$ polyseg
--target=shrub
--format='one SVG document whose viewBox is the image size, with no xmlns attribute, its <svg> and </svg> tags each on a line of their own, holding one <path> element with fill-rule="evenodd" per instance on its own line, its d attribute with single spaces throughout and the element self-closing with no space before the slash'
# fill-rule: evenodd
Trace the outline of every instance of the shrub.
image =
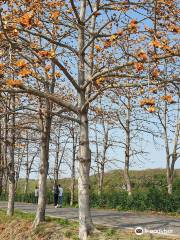
<svg viewBox="0 0 180 240">
<path fill-rule="evenodd" d="M 35 193 L 31 193 L 29 194 L 16 194 L 15 197 L 15 202 L 20 202 L 33 203 L 37 202 L 34 200 L 36 200 L 34 194 Z M 68 192 L 64 192 L 63 197 L 63 205 L 69 205 L 70 203 L 70 193 Z M 47 202 L 47 204 L 52 204 L 54 201 L 53 193 L 52 192 L 48 192 L 46 196 Z M 2 195 L 1 193 L 0 200 L 3 201 L 7 201 L 8 199 L 8 195 L 4 193 Z"/>
<path fill-rule="evenodd" d="M 146 188 L 135 188 L 133 192 L 132 196 L 128 196 L 127 192 L 123 190 L 119 191 L 104 192 L 101 196 L 94 192 L 91 193 L 90 198 L 90 206 L 96 208 L 109 208 L 121 210 L 135 210 L 139 211 L 150 210 L 168 212 L 180 212 L 180 179 L 176 178 L 174 182 L 173 191 L 172 195 L 167 195 L 167 187 L 163 185 L 165 184 L 165 179 L 163 179 L 159 175 L 155 176 L 156 184 L 149 185 L 149 179 L 146 184 L 150 187 Z M 16 202 L 20 202 L 35 203 L 34 193 L 29 194 L 16 194 L 15 199 Z M 63 199 L 63 205 L 65 206 L 70 204 L 70 192 L 64 192 Z M 47 204 L 52 204 L 54 200 L 53 199 L 53 192 L 47 192 Z M 7 194 L 2 193 L 0 197 L 0 200 L 5 201 L 8 199 Z M 160 182 L 160 186 L 156 183 Z M 74 207 L 78 207 L 77 203 Z"/>
<path fill-rule="evenodd" d="M 108 193 L 103 193 L 101 197 L 100 197 L 96 194 L 95 193 L 91 194 L 91 202 L 90 200 L 91 207 L 115 208 L 119 210 L 134 210 L 138 211 L 151 210 L 157 211 L 172 212 L 176 212 L 180 210 L 180 195 L 175 193 L 170 196 L 165 191 L 161 191 L 157 188 L 155 187 L 151 187 L 151 188 L 147 190 L 142 192 L 139 190 L 134 191 L 132 195 L 128 196 L 127 192 L 124 191 Z"/>
</svg>

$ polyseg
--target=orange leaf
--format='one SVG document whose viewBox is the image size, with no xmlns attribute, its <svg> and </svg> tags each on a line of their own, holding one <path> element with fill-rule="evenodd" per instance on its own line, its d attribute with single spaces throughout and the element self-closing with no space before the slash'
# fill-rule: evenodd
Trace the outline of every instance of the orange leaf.
<svg viewBox="0 0 180 240">
<path fill-rule="evenodd" d="M 23 59 L 19 59 L 15 64 L 16 66 L 22 68 L 26 66 L 27 64 L 27 62 Z"/>
<path fill-rule="evenodd" d="M 23 82 L 21 81 L 23 80 L 18 80 L 8 79 L 6 82 L 7 85 L 12 87 L 16 87 L 21 86 Z"/>
<path fill-rule="evenodd" d="M 166 95 L 161 98 L 169 103 L 173 103 L 174 101 L 172 96 L 170 95 Z"/>
<path fill-rule="evenodd" d="M 132 31 L 132 32 L 136 33 L 137 31 L 137 21 L 135 20 L 131 20 L 129 27 Z"/>
<path fill-rule="evenodd" d="M 60 72 L 55 72 L 55 76 L 58 78 L 62 76 Z"/>
<path fill-rule="evenodd" d="M 142 108 L 144 105 L 148 105 L 153 106 L 155 105 L 155 99 L 153 98 L 145 98 L 141 100 L 140 101 L 139 103 Z"/>
<path fill-rule="evenodd" d="M 148 112 L 153 113 L 155 112 L 155 108 L 156 107 L 152 106 L 148 108 Z"/>
<path fill-rule="evenodd" d="M 152 88 L 148 90 L 150 91 L 149 92 L 156 94 L 157 92 L 157 88 Z"/>
<path fill-rule="evenodd" d="M 19 21 L 22 26 L 26 27 L 30 27 L 31 26 L 31 22 L 34 15 L 33 11 L 25 13 L 23 16 L 21 16 Z"/>
<path fill-rule="evenodd" d="M 42 50 L 38 51 L 38 52 L 41 57 L 46 57 L 53 58 L 55 56 L 55 52 L 53 51 Z"/>
<path fill-rule="evenodd" d="M 146 103 L 145 99 L 142 99 L 142 101 L 141 99 L 139 103 L 140 107 L 143 107 Z"/>
<path fill-rule="evenodd" d="M 145 61 L 149 58 L 148 57 L 146 53 L 142 51 L 138 53 L 138 57 Z"/>
<path fill-rule="evenodd" d="M 110 40 L 107 40 L 104 45 L 104 48 L 108 48 L 111 47 L 112 43 Z"/>
<path fill-rule="evenodd" d="M 30 46 L 32 49 L 37 49 L 38 47 L 39 46 L 35 43 L 31 43 Z"/>
<path fill-rule="evenodd" d="M 180 27 L 175 25 L 171 25 L 169 28 L 169 30 L 175 33 L 180 33 Z"/>
<path fill-rule="evenodd" d="M 152 75 L 155 79 L 156 78 L 159 76 L 159 72 L 157 68 L 156 67 L 153 71 Z"/>
<path fill-rule="evenodd" d="M 134 64 L 136 71 L 138 71 L 138 72 L 143 70 L 144 68 L 144 67 L 143 63 L 137 62 L 135 63 Z"/>
<path fill-rule="evenodd" d="M 97 52 L 100 52 L 101 51 L 101 47 L 99 45 L 95 45 L 95 48 Z"/>
<path fill-rule="evenodd" d="M 5 70 L 0 69 L 0 77 L 3 77 L 4 71 Z"/>
<path fill-rule="evenodd" d="M 13 33 L 13 37 L 14 35 L 15 37 L 19 35 L 19 33 L 17 29 L 14 29 L 12 33 Z"/>
<path fill-rule="evenodd" d="M 55 11 L 51 12 L 51 18 L 53 19 L 57 19 L 59 17 L 60 13 L 59 11 Z"/>
<path fill-rule="evenodd" d="M 96 82 L 97 85 L 101 84 L 105 79 L 104 77 L 101 77 L 97 79 Z"/>
<path fill-rule="evenodd" d="M 151 41 L 149 45 L 156 46 L 154 47 L 160 48 L 161 47 L 161 43 L 157 40 L 152 40 L 154 41 Z"/>
<path fill-rule="evenodd" d="M 51 65 L 46 65 L 45 67 L 45 71 L 48 71 L 52 68 Z"/>
<path fill-rule="evenodd" d="M 170 46 L 166 45 L 164 45 L 160 47 L 164 50 L 170 51 L 171 50 Z"/>
<path fill-rule="evenodd" d="M 30 69 L 23 68 L 19 73 L 20 76 L 23 77 L 30 75 L 32 72 Z"/>
<path fill-rule="evenodd" d="M 35 25 L 38 26 L 43 26 L 41 21 L 39 19 L 35 19 L 34 22 Z"/>
<path fill-rule="evenodd" d="M 49 58 L 53 58 L 55 56 L 55 52 L 53 50 L 48 52 L 50 53 L 48 54 L 49 56 Z"/>
<path fill-rule="evenodd" d="M 49 53 L 49 52 L 45 50 L 40 50 L 42 51 L 38 51 L 39 55 L 42 57 L 47 57 Z"/>
<path fill-rule="evenodd" d="M 0 63 L 0 68 L 1 70 L 4 66 L 4 64 Z"/>
<path fill-rule="evenodd" d="M 130 25 L 131 27 L 135 27 L 137 24 L 137 22 L 134 18 L 132 21 L 131 19 Z"/>
<path fill-rule="evenodd" d="M 123 35 L 123 31 L 121 30 L 120 29 L 117 33 L 118 36 L 122 36 Z"/>
</svg>

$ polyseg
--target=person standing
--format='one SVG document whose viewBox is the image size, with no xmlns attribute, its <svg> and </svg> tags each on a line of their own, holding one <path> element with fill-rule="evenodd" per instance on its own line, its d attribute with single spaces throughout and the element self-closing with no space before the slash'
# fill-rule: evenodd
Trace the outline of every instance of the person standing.
<svg viewBox="0 0 180 240">
<path fill-rule="evenodd" d="M 54 205 L 56 209 L 58 206 L 58 200 L 59 192 L 59 188 L 57 184 L 55 184 L 53 188 L 54 198 Z"/>
<path fill-rule="evenodd" d="M 59 183 L 58 187 L 59 191 L 59 198 L 60 208 L 62 208 L 63 192 L 63 189 L 61 185 Z"/>
<path fill-rule="evenodd" d="M 39 191 L 38 187 L 36 185 L 34 193 L 35 199 L 35 203 L 38 203 Z"/>
</svg>

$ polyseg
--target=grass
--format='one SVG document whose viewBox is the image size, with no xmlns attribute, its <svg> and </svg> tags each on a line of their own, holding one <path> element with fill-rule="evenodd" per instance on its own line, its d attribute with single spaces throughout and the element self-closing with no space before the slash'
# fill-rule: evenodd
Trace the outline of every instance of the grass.
<svg viewBox="0 0 180 240">
<path fill-rule="evenodd" d="M 35 215 L 31 213 L 24 213 L 20 211 L 16 211 L 12 218 L 8 217 L 5 210 L 0 210 L 0 239 L 7 240 L 56 240 L 78 240 L 78 223 L 64 219 L 53 218 L 49 217 L 46 218 L 46 222 L 41 223 L 36 229 L 32 229 L 32 222 Z M 92 240 L 173 240 L 177 240 L 178 238 L 169 237 L 161 236 L 155 236 L 149 235 L 137 236 L 133 231 L 127 230 L 118 230 L 106 227 L 96 226 L 96 231 L 87 239 Z"/>
<path fill-rule="evenodd" d="M 60 219 L 56 218 L 46 217 L 46 221 L 40 224 L 36 229 L 32 229 L 32 223 L 35 216 L 35 214 L 31 213 L 24 213 L 18 210 L 18 212 L 16 209 L 14 216 L 9 218 L 6 214 L 6 210 L 0 209 L 0 239 L 7 240 L 24 240 L 26 239 L 31 240 L 29 239 L 36 240 L 47 240 L 76 239 L 78 235 L 78 223 L 76 222 L 71 221 L 71 222 L 65 219 Z"/>
</svg>

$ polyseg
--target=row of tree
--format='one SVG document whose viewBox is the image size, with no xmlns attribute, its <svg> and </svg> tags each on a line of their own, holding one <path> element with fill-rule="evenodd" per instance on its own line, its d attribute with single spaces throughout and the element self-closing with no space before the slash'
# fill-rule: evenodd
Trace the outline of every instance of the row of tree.
<svg viewBox="0 0 180 240">
<path fill-rule="evenodd" d="M 178 42 L 178 34 L 180 30 L 177 24 L 178 18 L 177 1 L 158 0 L 146 1 L 109 1 L 94 0 L 67 1 L 11 0 L 0 3 L 0 60 L 0 110 L 0 153 L 1 158 L 0 173 L 0 190 L 3 182 L 8 183 L 8 214 L 13 216 L 16 184 L 22 167 L 26 170 L 26 193 L 28 186 L 28 180 L 34 165 L 39 173 L 39 197 L 34 226 L 45 220 L 47 176 L 53 172 L 54 182 L 58 181 L 60 167 L 65 158 L 72 171 L 71 203 L 73 199 L 75 179 L 75 160 L 78 161 L 79 234 L 80 240 L 85 240 L 94 229 L 90 213 L 89 200 L 90 185 L 89 179 L 91 160 L 95 158 L 99 182 L 99 193 L 103 192 L 103 178 L 106 164 L 114 160 L 109 157 L 115 147 L 120 147 L 124 150 L 125 156 L 124 162 L 125 166 L 124 175 L 128 193 L 132 194 L 132 189 L 129 174 L 130 160 L 144 154 L 141 144 L 146 133 L 152 135 L 155 140 L 159 136 L 164 136 L 166 153 L 168 192 L 172 193 L 173 176 L 175 163 L 179 156 L 179 94 L 178 59 L 179 55 Z M 120 134 L 115 136 L 119 130 Z"/>
</svg>

